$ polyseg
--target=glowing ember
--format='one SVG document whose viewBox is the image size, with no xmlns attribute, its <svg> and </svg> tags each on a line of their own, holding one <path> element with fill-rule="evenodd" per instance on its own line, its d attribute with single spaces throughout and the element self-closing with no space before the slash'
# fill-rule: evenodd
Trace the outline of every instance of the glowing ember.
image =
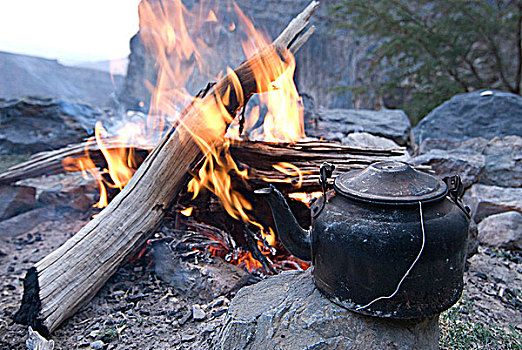
<svg viewBox="0 0 522 350">
<path fill-rule="evenodd" d="M 181 214 L 188 217 L 189 216 L 191 216 L 194 208 L 192 207 L 188 207 L 188 208 L 181 210 L 180 211 Z"/>
</svg>

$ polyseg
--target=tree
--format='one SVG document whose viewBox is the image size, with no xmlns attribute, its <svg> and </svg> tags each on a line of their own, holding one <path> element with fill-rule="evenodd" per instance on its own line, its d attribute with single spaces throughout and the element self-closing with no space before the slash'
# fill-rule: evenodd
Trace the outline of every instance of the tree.
<svg viewBox="0 0 522 350">
<path fill-rule="evenodd" d="M 370 63 L 368 74 L 372 75 L 379 71 L 382 78 L 366 87 L 341 87 L 357 92 L 372 90 L 385 100 L 395 96 L 402 96 L 397 107 L 403 108 L 415 123 L 435 107 L 457 93 L 473 91 L 482 88 L 495 88 L 521 95 L 522 65 L 522 0 L 342 0 L 330 8 L 332 17 L 338 21 L 337 26 L 353 29 L 354 34 L 375 41 L 375 48 L 368 53 Z"/>
</svg>

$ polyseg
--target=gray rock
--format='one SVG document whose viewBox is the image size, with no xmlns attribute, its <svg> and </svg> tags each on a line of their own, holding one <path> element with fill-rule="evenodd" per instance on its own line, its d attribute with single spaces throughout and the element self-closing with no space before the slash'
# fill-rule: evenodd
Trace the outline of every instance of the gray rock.
<svg viewBox="0 0 522 350">
<path fill-rule="evenodd" d="M 31 230 L 41 223 L 45 221 L 55 220 L 57 218 L 61 216 L 54 206 L 47 206 L 49 207 L 39 208 L 23 213 L 0 222 L 0 240 L 7 240 L 10 238 L 16 237 L 25 233 Z"/>
<path fill-rule="evenodd" d="M 508 188 L 496 186 L 490 186 L 479 184 L 475 184 L 464 194 L 464 201 L 471 209 L 474 220 L 478 223 L 483 219 L 491 215 L 510 211 L 515 211 L 522 212 L 522 188 Z"/>
<path fill-rule="evenodd" d="M 479 177 L 475 179 L 480 183 L 505 187 L 522 187 L 522 137 L 518 136 L 507 136 L 505 137 L 495 137 L 489 140 L 484 138 L 473 138 L 463 141 L 436 139 L 427 139 L 417 148 L 417 154 L 423 155 L 430 154 L 442 154 L 439 150 L 445 150 L 449 152 L 469 152 L 483 155 L 485 158 L 485 165 Z"/>
<path fill-rule="evenodd" d="M 342 138 L 341 143 L 348 146 L 362 148 L 385 149 L 396 148 L 400 147 L 398 144 L 391 140 L 383 137 L 373 135 L 366 132 L 356 132 L 354 133 L 349 133 L 346 137 Z"/>
<path fill-rule="evenodd" d="M 463 140 L 476 137 L 482 137 L 488 139 L 512 135 L 522 136 L 522 97 L 511 93 L 496 91 L 489 93 L 484 90 L 456 95 L 432 111 L 413 130 L 416 143 L 420 144 L 427 139 Z"/>
<path fill-rule="evenodd" d="M 318 112 L 318 119 L 314 128 L 310 128 L 308 132 L 308 136 L 323 138 L 329 140 L 341 140 L 351 133 L 360 132 L 365 132 L 373 135 L 390 139 L 402 146 L 408 144 L 410 137 L 411 125 L 409 119 L 403 111 L 399 110 L 380 110 L 380 111 L 344 109 L 320 109 Z"/>
<path fill-rule="evenodd" d="M 194 320 L 200 321 L 205 319 L 206 315 L 206 314 L 202 309 L 200 305 L 196 304 L 195 303 L 192 307 L 192 316 Z"/>
<path fill-rule="evenodd" d="M 0 154 L 27 154 L 54 149 L 65 146 L 71 143 L 79 142 L 92 133 L 95 123 L 102 116 L 102 112 L 88 105 L 47 99 L 29 98 L 25 99 L 0 102 Z"/>
<path fill-rule="evenodd" d="M 103 341 L 102 340 L 98 340 L 91 343 L 91 348 L 94 349 L 102 349 L 104 346 L 105 345 Z"/>
<path fill-rule="evenodd" d="M 99 189 L 97 182 L 91 178 L 86 179 L 78 172 L 73 173 L 68 173 L 51 175 L 21 180 L 16 183 L 34 187 L 36 190 L 36 197 L 39 204 L 44 205 L 54 205 L 64 207 L 69 207 L 76 210 L 85 211 L 92 207 L 96 200 Z"/>
<path fill-rule="evenodd" d="M 283 349 L 287 350 L 308 349 L 438 349 L 438 317 L 414 321 L 406 321 L 388 320 L 360 315 L 347 310 L 333 303 L 315 288 L 310 271 L 304 272 L 286 272 L 240 290 L 231 303 L 223 326 L 213 348 L 230 350 L 237 349 Z"/>
<path fill-rule="evenodd" d="M 417 154 L 423 154 L 427 153 L 431 150 L 437 149 L 444 150 L 454 150 L 458 149 L 463 150 L 471 150 L 480 154 L 483 154 L 489 142 L 489 140 L 481 137 L 477 137 L 462 141 L 455 140 L 437 139 L 427 139 L 422 142 L 417 149 Z"/>
<path fill-rule="evenodd" d="M 490 140 L 485 149 L 484 154 L 486 158 L 486 165 L 483 173 L 480 179 L 480 183 L 506 187 L 522 187 L 522 137 L 518 136 L 509 136 L 502 138 L 496 137 Z M 522 114 L 518 117 L 522 120 Z"/>
<path fill-rule="evenodd" d="M 422 165 L 429 165 L 439 177 L 443 177 L 458 174 L 461 178 L 465 187 L 470 187 L 473 183 L 477 183 L 486 164 L 486 158 L 482 155 L 476 152 L 469 150 L 452 150 L 448 151 L 439 149 L 433 149 L 426 153 L 415 157 L 410 160 L 411 164 Z"/>
<path fill-rule="evenodd" d="M 490 246 L 512 250 L 522 250 L 522 214 L 516 211 L 507 212 L 490 216 L 481 221 L 478 227 L 479 233 L 478 237 L 480 242 Z"/>
<path fill-rule="evenodd" d="M 35 207 L 36 203 L 36 197 L 35 199 L 36 192 L 35 188 L 27 186 L 20 186 L 0 185 L 0 221 L 18 215 Z"/>
</svg>

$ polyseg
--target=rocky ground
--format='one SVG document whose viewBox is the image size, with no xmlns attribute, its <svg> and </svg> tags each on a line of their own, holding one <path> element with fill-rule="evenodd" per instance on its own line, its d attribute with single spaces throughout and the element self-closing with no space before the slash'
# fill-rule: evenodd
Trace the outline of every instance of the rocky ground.
<svg viewBox="0 0 522 350">
<path fill-rule="evenodd" d="M 522 130 L 518 116 L 522 114 L 522 98 L 502 94 L 475 92 L 453 99 L 432 112 L 413 132 L 418 142 L 413 144 L 411 127 L 405 113 L 397 112 L 320 110 L 309 113 L 309 120 L 314 128 L 308 135 L 338 140 L 345 144 L 361 147 L 390 147 L 398 144 L 408 146 L 412 156 L 404 160 L 422 166 L 430 166 L 439 176 L 461 173 L 466 189 L 465 200 L 472 210 L 478 229 L 470 238 L 478 250 L 468 258 L 463 296 L 457 304 L 441 316 L 440 325 L 441 330 L 440 345 L 442 349 L 522 349 Z M 168 220 L 147 247 L 118 270 L 92 300 L 65 322 L 51 335 L 58 349 L 210 349 L 224 322 L 229 304 L 239 288 L 260 280 L 238 267 L 210 258 L 204 253 L 194 254 L 189 247 L 169 248 L 168 241 L 176 238 Z M 91 206 L 96 200 L 96 187 L 93 181 L 85 180 L 78 174 L 59 174 L 0 185 L 0 349 L 24 349 L 28 329 L 13 322 L 13 316 L 19 305 L 23 289 L 22 282 L 26 270 L 78 231 L 95 213 Z M 37 125 L 33 129 L 45 128 L 49 121 L 60 124 L 72 123 L 78 131 L 68 142 L 80 142 L 89 132 L 94 120 L 103 114 L 80 105 L 38 100 L 15 101 L 0 105 L 0 126 L 9 126 L 0 130 L 0 172 L 37 151 L 53 147 L 61 131 L 24 136 L 23 129 L 16 124 L 22 118 L 12 117 L 21 113 Z M 500 118 L 513 118 L 508 124 L 479 114 L 481 128 L 465 128 L 454 134 L 451 128 L 438 128 L 452 119 L 451 112 L 470 109 L 475 104 L 482 111 L 495 105 L 500 106 Z M 38 108 L 43 109 L 45 118 L 35 118 L 31 112 Z M 488 134 L 481 134 L 481 129 L 487 130 Z M 86 112 L 77 116 L 79 110 Z"/>
<path fill-rule="evenodd" d="M 199 284 L 188 286 L 172 285 L 161 280 L 158 276 L 158 262 L 153 258 L 160 259 L 150 248 L 141 257 L 127 263 L 110 279 L 94 299 L 68 320 L 52 335 L 57 349 L 96 348 L 113 349 L 212 349 L 211 342 L 218 334 L 230 301 L 236 291 L 221 287 L 212 295 L 204 291 L 205 287 Z M 518 251 L 491 248 L 480 246 L 477 253 L 469 259 L 465 278 L 466 284 L 462 298 L 457 305 L 443 315 L 441 319 L 441 346 L 447 349 L 464 348 L 482 348 L 517 349 L 522 345 L 522 254 Z M 54 206 L 46 209 L 59 211 L 58 215 L 48 216 L 29 231 L 16 235 L 3 234 L 0 252 L 0 293 L 2 300 L 0 308 L 0 349 L 25 349 L 27 328 L 13 323 L 12 317 L 18 308 L 22 292 L 22 281 L 26 269 L 49 253 L 72 235 L 88 221 L 93 212 L 89 209 L 83 211 Z M 227 271 L 226 264 L 221 262 L 213 262 L 218 271 Z M 40 189 L 47 180 L 56 183 L 56 179 L 40 179 Z M 200 266 L 207 266 L 207 261 L 201 257 Z M 168 232 L 168 226 L 160 230 L 163 234 Z M 85 190 L 85 194 L 95 195 Z M 245 280 L 242 284 L 252 283 Z"/>
</svg>

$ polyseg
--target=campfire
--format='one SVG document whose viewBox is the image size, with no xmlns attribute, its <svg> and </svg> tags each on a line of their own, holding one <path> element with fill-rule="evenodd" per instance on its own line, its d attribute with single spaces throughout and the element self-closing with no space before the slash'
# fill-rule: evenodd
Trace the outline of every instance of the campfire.
<svg viewBox="0 0 522 350">
<path fill-rule="evenodd" d="M 202 155 L 188 171 L 192 177 L 176 200 L 176 221 L 180 227 L 187 228 L 205 216 L 205 203 L 197 199 L 203 192 L 210 191 L 224 209 L 229 222 L 241 221 L 245 225 L 238 231 L 245 231 L 254 240 L 244 239 L 245 232 L 230 232 L 233 248 L 222 242 L 207 248 L 212 254 L 247 268 L 252 273 L 274 274 L 280 269 L 281 263 L 270 260 L 281 259 L 294 268 L 308 268 L 306 263 L 297 261 L 287 254 L 281 254 L 273 231 L 266 222 L 260 223 L 253 208 L 252 198 L 247 199 L 250 190 L 251 166 L 239 163 L 231 154 L 231 146 L 241 150 L 243 142 L 295 143 L 306 138 L 304 131 L 303 105 L 293 80 L 296 63 L 291 51 L 271 45 L 271 40 L 255 28 L 236 4 L 233 12 L 237 21 L 226 25 L 218 21 L 215 11 L 202 6 L 189 11 L 179 0 L 166 2 L 141 2 L 140 9 L 142 28 L 141 39 L 148 52 L 157 57 L 158 76 L 156 86 L 151 86 L 152 98 L 148 115 L 143 123 L 128 122 L 111 137 L 100 122 L 96 124 L 95 135 L 86 142 L 95 144 L 101 153 L 103 164 L 100 168 L 86 147 L 84 157 L 67 157 L 62 161 L 66 171 L 78 171 L 97 180 L 100 191 L 99 200 L 93 207 L 104 209 L 112 198 L 127 185 L 143 160 L 137 149 L 157 144 L 165 133 L 176 130 L 182 144 L 187 137 L 198 146 Z M 254 57 L 263 51 L 261 59 L 249 67 L 254 90 L 244 91 L 245 79 L 228 67 L 224 71 L 213 72 L 222 60 L 221 53 L 211 49 L 207 42 L 223 30 L 242 33 L 242 56 Z M 212 84 L 193 97 L 188 90 L 194 70 L 216 81 L 226 72 L 229 80 L 219 93 L 214 93 L 214 100 L 205 100 L 205 96 L 212 88 Z M 261 178 L 266 182 L 289 183 L 291 176 L 299 179 L 294 188 L 302 187 L 303 173 L 295 164 L 280 161 L 272 164 L 273 172 Z M 184 118 L 189 109 L 199 116 L 195 124 Z M 228 106 L 234 99 L 239 113 Z M 256 91 L 256 102 L 248 103 Z M 230 230 L 229 223 L 220 229 Z M 194 201 L 199 202 L 194 212 Z M 313 26 L 307 35 L 312 34 Z M 226 131 L 224 136 L 216 137 Z"/>
<path fill-rule="evenodd" d="M 142 2 L 140 6 L 141 39 L 147 50 L 156 56 L 157 80 L 149 83 L 152 94 L 149 112 L 143 123 L 130 122 L 110 134 L 101 123 L 96 123 L 95 136 L 83 143 L 45 154 L 9 172 L 10 180 L 21 174 L 80 170 L 84 176 L 95 178 L 99 187 L 99 200 L 92 205 L 99 210 L 89 223 L 64 244 L 29 270 L 24 282 L 24 297 L 15 321 L 29 325 L 46 336 L 91 299 L 122 263 L 145 249 L 155 240 L 167 238 L 152 234 L 161 223 L 168 219 L 177 233 L 198 234 L 201 243 L 191 245 L 194 254 L 222 259 L 260 277 L 276 274 L 283 270 L 306 270 L 310 263 L 298 259 L 285 250 L 275 233 L 273 220 L 266 203 L 254 194 L 254 190 L 273 184 L 284 193 L 302 226 L 310 225 L 309 205 L 321 195 L 319 166 L 327 159 L 336 166 L 334 177 L 341 172 L 362 168 L 372 163 L 404 155 L 404 149 L 371 150 L 343 146 L 338 143 L 307 138 L 304 131 L 303 104 L 293 80 L 296 62 L 293 56 L 312 34 L 315 29 L 308 20 L 319 4 L 313 0 L 273 41 L 256 29 L 237 6 L 232 5 L 237 21 L 222 24 L 218 21 L 219 13 L 204 7 L 185 8 L 180 0 L 166 2 Z M 242 32 L 241 46 L 246 60 L 234 69 L 228 67 L 218 72 L 220 52 L 212 52 L 208 40 L 221 31 Z M 193 82 L 195 69 L 208 75 L 210 83 Z M 200 84 L 204 88 L 195 95 L 190 93 L 189 85 Z"/>
</svg>

